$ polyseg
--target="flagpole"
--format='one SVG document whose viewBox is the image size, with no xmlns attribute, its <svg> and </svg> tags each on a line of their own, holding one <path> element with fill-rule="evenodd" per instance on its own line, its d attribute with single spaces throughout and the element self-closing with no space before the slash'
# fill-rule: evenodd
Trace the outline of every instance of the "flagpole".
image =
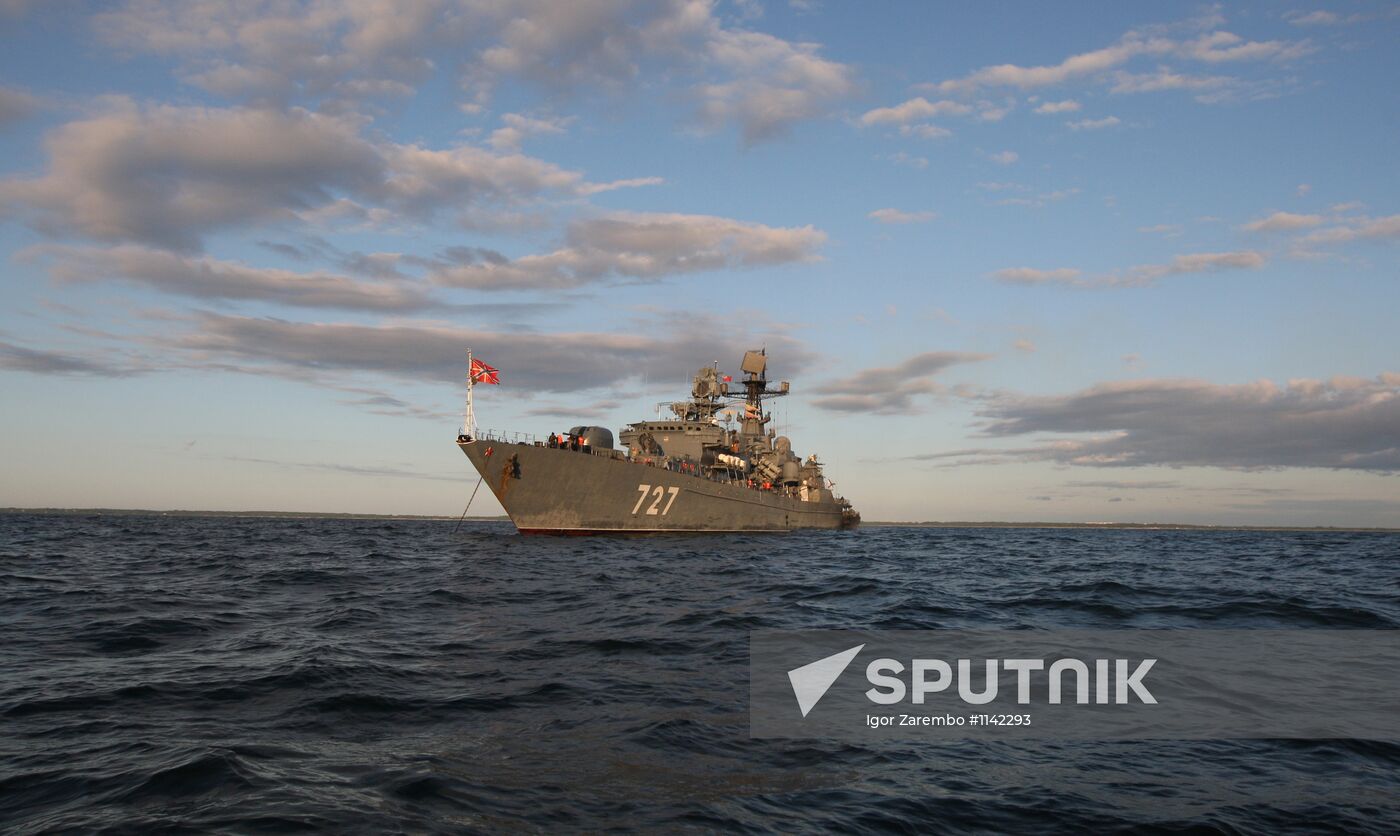
<svg viewBox="0 0 1400 836">
<path fill-rule="evenodd" d="M 474 405 L 473 400 L 475 376 L 473 369 L 473 362 L 472 351 L 468 347 L 468 384 L 463 433 L 473 440 L 476 436 L 474 417 Z"/>
</svg>

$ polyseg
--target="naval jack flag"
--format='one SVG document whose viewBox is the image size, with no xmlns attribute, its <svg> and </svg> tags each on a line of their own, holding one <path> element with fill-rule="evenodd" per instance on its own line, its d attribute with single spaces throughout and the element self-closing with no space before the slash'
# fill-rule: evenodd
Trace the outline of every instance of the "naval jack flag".
<svg viewBox="0 0 1400 836">
<path fill-rule="evenodd" d="M 470 369 L 471 378 L 473 382 L 488 384 L 499 384 L 499 370 L 477 359 L 472 359 Z"/>
</svg>

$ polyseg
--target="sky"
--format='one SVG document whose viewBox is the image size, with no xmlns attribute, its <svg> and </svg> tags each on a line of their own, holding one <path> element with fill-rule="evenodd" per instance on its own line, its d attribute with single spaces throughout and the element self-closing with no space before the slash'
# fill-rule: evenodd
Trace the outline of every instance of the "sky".
<svg viewBox="0 0 1400 836">
<path fill-rule="evenodd" d="M 468 350 L 501 370 L 501 386 L 477 388 L 480 427 L 541 435 L 586 423 L 618 428 L 682 397 L 702 364 L 734 373 L 745 349 L 767 348 L 771 378 L 792 381 L 774 415 L 799 456 L 814 453 L 867 520 L 1010 520 L 1400 526 L 1400 7 L 1384 3 L 1127 4 L 746 2 L 589 0 L 131 0 L 101 3 L 0 1 L 0 506 L 459 514 L 476 479 L 457 447 Z M 472 513 L 501 513 L 487 496 Z"/>
</svg>

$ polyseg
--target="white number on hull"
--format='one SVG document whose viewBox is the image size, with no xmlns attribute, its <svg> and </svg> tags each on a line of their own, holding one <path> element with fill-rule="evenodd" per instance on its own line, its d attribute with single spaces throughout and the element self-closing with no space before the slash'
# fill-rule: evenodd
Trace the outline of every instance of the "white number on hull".
<svg viewBox="0 0 1400 836">
<path fill-rule="evenodd" d="M 680 491 L 678 487 L 653 486 L 646 484 L 641 484 L 638 488 L 640 494 L 631 514 L 636 515 L 648 497 L 652 497 L 652 501 L 645 512 L 648 515 L 667 515 Z M 662 499 L 666 499 L 665 506 L 661 505 Z"/>
</svg>

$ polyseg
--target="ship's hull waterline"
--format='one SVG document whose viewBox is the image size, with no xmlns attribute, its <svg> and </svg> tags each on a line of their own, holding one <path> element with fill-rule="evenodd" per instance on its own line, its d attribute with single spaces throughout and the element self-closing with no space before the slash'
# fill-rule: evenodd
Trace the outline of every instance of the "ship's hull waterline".
<svg viewBox="0 0 1400 836">
<path fill-rule="evenodd" d="M 457 442 L 521 533 L 567 535 L 676 533 L 691 532 L 783 532 L 802 529 L 854 528 L 856 520 L 844 515 L 842 506 L 833 501 L 811 502 L 751 488 L 739 482 L 722 482 L 610 455 L 483 439 Z"/>
</svg>

